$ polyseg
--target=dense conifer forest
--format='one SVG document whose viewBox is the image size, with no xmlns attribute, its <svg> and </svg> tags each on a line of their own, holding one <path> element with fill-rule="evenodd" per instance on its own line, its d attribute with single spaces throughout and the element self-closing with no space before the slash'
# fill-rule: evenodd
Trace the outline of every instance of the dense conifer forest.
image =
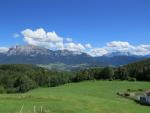
<svg viewBox="0 0 150 113">
<path fill-rule="evenodd" d="M 74 72 L 62 72 L 54 71 L 46 69 L 32 65 L 24 64 L 14 64 L 0 65 L 0 93 L 19 93 L 26 92 L 37 87 L 53 87 L 72 82 L 78 82 L 86 80 L 122 80 L 137 81 L 135 80 L 142 81 L 150 81 L 150 59 L 146 59 L 146 60 L 139 62 L 118 67 L 118 68 L 109 67 L 99 68 L 92 68 L 81 70 Z"/>
</svg>

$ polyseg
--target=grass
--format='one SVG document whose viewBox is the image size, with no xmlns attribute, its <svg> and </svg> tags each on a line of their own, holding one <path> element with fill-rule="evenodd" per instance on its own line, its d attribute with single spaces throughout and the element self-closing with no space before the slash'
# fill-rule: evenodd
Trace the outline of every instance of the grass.
<svg viewBox="0 0 150 113">
<path fill-rule="evenodd" d="M 148 106 L 144 106 L 140 105 L 133 101 L 128 99 L 126 99 L 116 95 L 117 92 L 124 91 L 127 89 L 149 89 L 150 87 L 150 83 L 148 82 L 138 82 L 116 81 L 85 81 L 87 82 L 75 83 L 67 84 L 62 86 L 51 88 L 40 88 L 36 89 L 24 94 L 4 94 L 0 95 L 0 113 L 41 113 L 40 108 L 41 110 L 41 106 L 43 110 L 43 113 L 92 113 L 149 113 L 150 111 L 150 107 Z"/>
</svg>

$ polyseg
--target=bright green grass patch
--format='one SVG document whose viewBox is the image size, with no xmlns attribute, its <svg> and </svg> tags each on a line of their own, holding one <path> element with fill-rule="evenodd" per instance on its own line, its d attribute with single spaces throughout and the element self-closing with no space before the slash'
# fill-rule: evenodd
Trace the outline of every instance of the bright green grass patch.
<svg viewBox="0 0 150 113">
<path fill-rule="evenodd" d="M 67 84 L 62 86 L 50 88 L 40 88 L 36 89 L 24 94 L 6 94 L 0 95 L 0 113 L 18 113 L 23 105 L 23 112 L 21 113 L 34 113 L 32 108 L 36 107 L 36 110 L 40 109 L 41 105 L 44 109 L 48 109 L 50 113 L 150 113 L 150 107 L 148 106 L 143 106 L 136 103 L 134 101 L 123 98 L 116 95 L 117 92 L 124 91 L 127 89 L 149 89 L 150 87 L 150 83 L 148 82 L 137 82 L 117 81 L 86 81 L 88 82 L 75 83 Z"/>
</svg>

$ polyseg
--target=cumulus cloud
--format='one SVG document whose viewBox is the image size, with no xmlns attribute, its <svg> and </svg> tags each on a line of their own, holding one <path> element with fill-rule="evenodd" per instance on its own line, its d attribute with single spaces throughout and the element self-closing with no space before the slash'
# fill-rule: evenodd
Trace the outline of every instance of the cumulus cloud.
<svg viewBox="0 0 150 113">
<path fill-rule="evenodd" d="M 115 41 L 111 41 L 113 42 L 110 42 L 106 44 L 108 48 L 109 47 L 121 47 L 125 48 L 126 47 L 130 47 L 131 45 L 127 42 Z"/>
<path fill-rule="evenodd" d="M 138 45 L 140 46 L 134 47 L 134 48 L 131 52 L 133 53 L 131 54 L 140 55 L 150 55 L 150 45 Z"/>
<path fill-rule="evenodd" d="M 66 41 L 71 42 L 73 41 L 72 38 L 66 38 Z"/>
<path fill-rule="evenodd" d="M 49 41 L 55 43 L 64 41 L 63 40 L 63 38 L 59 37 L 55 32 L 48 32 L 47 35 L 47 40 L 45 41 Z"/>
<path fill-rule="evenodd" d="M 92 48 L 91 44 L 87 43 L 89 44 L 85 44 L 85 46 L 86 48 L 91 49 Z"/>
<path fill-rule="evenodd" d="M 106 49 L 102 48 L 93 48 L 95 49 L 91 49 L 88 53 L 89 54 L 92 56 L 102 56 L 108 53 L 108 51 Z"/>
<path fill-rule="evenodd" d="M 118 51 L 121 52 L 126 52 L 131 50 L 134 49 L 134 46 L 133 46 L 128 42 L 114 41 L 107 43 L 105 48 L 107 51 L 114 52 Z"/>
<path fill-rule="evenodd" d="M 136 46 L 132 45 L 128 42 L 116 41 L 111 41 L 113 42 L 106 43 L 106 46 L 99 48 L 93 49 L 90 51 L 90 55 L 91 54 L 94 56 L 101 56 L 107 54 L 109 54 L 113 52 L 122 52 L 127 53 L 127 52 L 133 55 L 142 55 L 140 56 L 146 55 L 150 55 L 150 45 L 140 45 Z"/>
<path fill-rule="evenodd" d="M 64 44 L 61 42 L 59 42 L 54 45 L 56 45 L 55 48 L 57 48 L 59 50 L 63 50 L 64 48 Z"/>
<path fill-rule="evenodd" d="M 45 47 L 54 50 L 61 50 L 66 49 L 72 51 L 86 52 L 87 53 L 93 56 L 102 56 L 106 54 L 109 54 L 113 52 L 126 52 L 130 53 L 134 55 L 150 55 L 150 45 L 145 45 L 143 44 L 136 46 L 133 45 L 128 42 L 118 41 L 114 41 L 106 43 L 107 44 L 103 47 L 92 47 L 92 45 L 88 43 L 88 44 L 75 43 L 72 38 L 65 38 L 60 36 L 55 32 L 47 32 L 42 28 L 40 28 L 35 30 L 27 29 L 26 29 L 21 32 L 24 37 L 24 41 L 28 44 L 33 45 Z"/>
<path fill-rule="evenodd" d="M 65 49 L 73 51 L 84 51 L 85 49 L 85 47 L 81 44 L 80 43 L 76 44 L 71 42 L 72 43 L 66 43 L 65 45 Z"/>
<path fill-rule="evenodd" d="M 86 49 L 84 48 L 89 48 L 90 46 L 90 44 L 86 45 L 86 47 L 80 43 L 75 43 L 71 41 L 73 41 L 72 38 L 65 38 L 59 36 L 54 32 L 47 32 L 42 28 L 40 28 L 34 31 L 30 29 L 26 29 L 21 32 L 24 37 L 25 42 L 31 45 L 41 46 L 51 49 L 55 49 L 55 50 L 59 49 L 63 50 L 61 49 L 67 49 L 73 51 L 83 51 Z M 64 42 L 64 38 L 65 40 L 68 42 Z"/>
<path fill-rule="evenodd" d="M 40 28 L 38 29 L 34 31 L 33 31 L 30 29 L 23 30 L 21 33 L 23 34 L 25 42 L 27 42 L 29 44 L 39 46 L 43 46 L 48 48 L 52 48 L 57 46 L 61 44 L 60 43 L 64 42 L 63 41 L 63 38 L 59 36 L 54 32 L 47 32 L 42 28 Z"/>
<path fill-rule="evenodd" d="M 4 53 L 8 51 L 10 49 L 6 47 L 0 47 L 0 53 Z"/>
<path fill-rule="evenodd" d="M 45 43 L 49 42 L 53 43 L 62 42 L 63 40 L 63 38 L 58 36 L 54 31 L 52 32 L 47 32 L 47 34 L 43 28 L 39 28 L 41 29 L 38 29 L 34 31 L 30 30 L 32 29 L 27 29 L 21 32 L 26 40 L 24 40 L 28 42 L 26 43 L 32 43 L 32 41 L 30 42 L 31 41 L 27 39 L 30 39 L 34 40 L 34 42 L 47 42 Z"/>
</svg>

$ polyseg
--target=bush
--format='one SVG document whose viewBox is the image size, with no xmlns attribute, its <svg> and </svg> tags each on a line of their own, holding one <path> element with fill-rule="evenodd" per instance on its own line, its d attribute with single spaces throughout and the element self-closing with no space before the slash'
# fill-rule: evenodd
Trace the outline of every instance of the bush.
<svg viewBox="0 0 150 113">
<path fill-rule="evenodd" d="M 127 79 L 130 81 L 136 81 L 136 78 L 130 77 Z"/>
<path fill-rule="evenodd" d="M 2 94 L 6 92 L 3 86 L 0 86 L 0 94 Z"/>
<path fill-rule="evenodd" d="M 113 78 L 110 78 L 109 81 L 113 81 Z"/>
<path fill-rule="evenodd" d="M 128 93 L 129 92 L 133 91 L 131 89 L 127 89 Z"/>
<path fill-rule="evenodd" d="M 14 88 L 7 88 L 6 91 L 8 93 L 16 93 L 16 89 Z"/>
<path fill-rule="evenodd" d="M 105 67 L 101 72 L 102 79 L 108 79 L 112 80 L 113 76 L 114 76 L 114 72 L 113 68 L 109 67 Z"/>
<path fill-rule="evenodd" d="M 125 91 L 124 96 L 130 96 L 130 94 L 126 92 Z"/>
<path fill-rule="evenodd" d="M 19 92 L 26 92 L 30 90 L 31 89 L 35 88 L 36 86 L 35 82 L 30 79 L 29 77 L 25 76 L 21 76 L 19 77 L 18 77 L 14 85 L 15 85 L 16 91 Z"/>
<path fill-rule="evenodd" d="M 145 91 L 142 89 L 138 89 L 138 91 Z"/>
</svg>

